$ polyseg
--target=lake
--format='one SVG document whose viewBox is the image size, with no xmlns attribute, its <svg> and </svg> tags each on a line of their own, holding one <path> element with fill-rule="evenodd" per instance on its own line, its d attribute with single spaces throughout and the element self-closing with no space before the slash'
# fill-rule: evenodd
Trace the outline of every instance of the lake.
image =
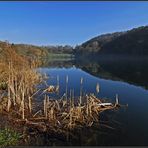
<svg viewBox="0 0 148 148">
<path fill-rule="evenodd" d="M 96 126 L 96 124 L 94 127 L 79 131 L 79 132 L 73 140 L 73 138 L 68 141 L 62 141 L 54 139 L 52 145 L 115 145 L 148 145 L 148 139 L 147 141 L 148 133 L 148 83 L 148 60 L 99 60 L 90 60 L 73 60 L 71 61 L 69 60 L 65 61 L 60 61 L 48 62 L 42 67 L 37 70 L 42 73 L 46 73 L 50 78 L 45 82 L 49 85 L 57 85 L 57 76 L 59 76 L 59 80 L 60 88 L 59 94 L 48 94 L 49 96 L 57 98 L 61 97 L 65 92 L 66 88 L 66 76 L 68 76 L 68 93 L 73 89 L 76 97 L 80 95 L 80 80 L 83 76 L 83 93 L 94 93 L 98 97 L 105 98 L 111 102 L 115 103 L 115 97 L 117 93 L 119 97 L 119 103 L 124 105 L 128 104 L 128 107 L 122 107 L 118 110 L 114 111 L 108 111 L 102 114 L 99 120 L 101 120 L 100 125 Z M 97 95 L 96 90 L 96 84 L 99 83 L 100 87 L 100 91 Z M 102 126 L 108 124 L 109 127 Z"/>
</svg>

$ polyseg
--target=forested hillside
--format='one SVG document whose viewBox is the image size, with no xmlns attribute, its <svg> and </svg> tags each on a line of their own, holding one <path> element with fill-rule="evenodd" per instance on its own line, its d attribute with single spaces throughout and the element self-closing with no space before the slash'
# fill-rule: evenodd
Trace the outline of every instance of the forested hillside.
<svg viewBox="0 0 148 148">
<path fill-rule="evenodd" d="M 144 26 L 144 27 L 135 28 L 131 30 L 123 32 L 119 32 L 108 34 L 101 35 L 90 40 L 86 42 L 81 45 L 76 47 L 75 52 L 78 56 L 78 54 L 83 55 L 91 54 L 100 55 L 104 54 L 118 55 L 148 55 L 148 26 Z"/>
</svg>

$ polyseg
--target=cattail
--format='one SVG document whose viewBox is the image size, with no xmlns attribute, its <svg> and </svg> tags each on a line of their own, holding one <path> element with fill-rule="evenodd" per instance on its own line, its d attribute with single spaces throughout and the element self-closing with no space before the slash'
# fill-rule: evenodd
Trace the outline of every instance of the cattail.
<svg viewBox="0 0 148 148">
<path fill-rule="evenodd" d="M 44 115 L 46 111 L 46 102 L 45 97 L 43 101 L 44 107 Z"/>
<path fill-rule="evenodd" d="M 11 101 L 9 97 L 8 99 L 7 110 L 9 113 L 11 105 Z"/>
<path fill-rule="evenodd" d="M 11 104 L 10 95 L 10 91 L 11 93 L 10 88 L 10 82 L 11 84 L 10 80 L 11 82 L 10 78 L 11 80 L 10 76 L 10 72 L 11 66 L 9 61 L 9 72 L 8 85 L 8 101 L 7 108 L 8 112 L 9 112 Z"/>
<path fill-rule="evenodd" d="M 70 90 L 70 109 L 72 106 L 73 98 L 72 94 L 72 90 Z"/>
<path fill-rule="evenodd" d="M 25 117 L 25 114 L 24 109 L 25 111 L 24 106 L 24 99 L 22 102 L 22 119 L 26 118 Z"/>
<path fill-rule="evenodd" d="M 15 94 L 16 92 L 15 101 L 18 97 L 18 90 L 17 81 L 17 77 L 15 75 Z"/>
<path fill-rule="evenodd" d="M 48 79 L 48 77 L 46 73 L 44 73 L 44 78 L 47 79 Z"/>
<path fill-rule="evenodd" d="M 114 104 L 118 105 L 119 103 L 118 94 L 116 94 L 116 103 Z"/>
<path fill-rule="evenodd" d="M 67 93 L 68 89 L 67 91 L 68 87 L 67 89 L 68 85 L 67 87 L 68 83 L 68 74 L 66 77 L 66 101 L 68 101 L 67 98 L 68 91 Z"/>
<path fill-rule="evenodd" d="M 88 102 L 88 95 L 86 95 L 86 108 L 87 106 L 86 111 L 87 115 L 89 115 L 89 111 Z"/>
<path fill-rule="evenodd" d="M 81 77 L 80 82 L 80 106 L 82 103 L 82 87 L 83 81 L 83 77 Z"/>
<path fill-rule="evenodd" d="M 45 94 L 44 105 L 44 112 L 46 119 L 47 117 L 47 98 Z"/>
<path fill-rule="evenodd" d="M 25 105 L 25 101 L 24 103 L 25 99 L 24 101 L 25 97 L 25 92 L 24 88 L 24 84 L 23 82 L 22 89 L 22 101 L 21 105 L 22 111 L 22 119 L 26 118 L 25 117 L 25 107 L 24 109 Z"/>
<path fill-rule="evenodd" d="M 72 95 L 72 105 L 74 108 L 74 90 L 73 88 Z"/>
<path fill-rule="evenodd" d="M 96 92 L 99 93 L 100 89 L 99 83 L 97 83 L 96 86 Z"/>
<path fill-rule="evenodd" d="M 28 98 L 29 104 L 28 103 L 29 109 L 30 114 L 32 110 L 31 97 Z"/>
<path fill-rule="evenodd" d="M 55 92 L 56 91 L 59 95 L 59 76 L 57 76 L 57 84 Z"/>
</svg>

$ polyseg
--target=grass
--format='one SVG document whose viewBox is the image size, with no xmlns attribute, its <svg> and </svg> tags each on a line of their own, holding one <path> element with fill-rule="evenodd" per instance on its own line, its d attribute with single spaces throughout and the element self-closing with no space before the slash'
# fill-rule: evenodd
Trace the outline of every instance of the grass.
<svg viewBox="0 0 148 148">
<path fill-rule="evenodd" d="M 69 54 L 59 53 L 49 53 L 48 56 L 48 58 L 69 58 L 73 57 L 73 54 Z"/>
<path fill-rule="evenodd" d="M 2 90 L 6 90 L 7 88 L 7 83 L 5 82 L 0 82 L 0 89 Z"/>
<path fill-rule="evenodd" d="M 5 129 L 0 129 L 0 146 L 2 147 L 9 146 L 13 146 L 17 145 L 21 137 L 21 134 L 15 131 L 8 128 L 3 128 Z"/>
</svg>

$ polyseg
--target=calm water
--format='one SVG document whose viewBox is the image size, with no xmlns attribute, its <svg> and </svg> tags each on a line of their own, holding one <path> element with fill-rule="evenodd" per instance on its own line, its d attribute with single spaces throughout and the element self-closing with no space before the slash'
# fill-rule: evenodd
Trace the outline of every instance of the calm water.
<svg viewBox="0 0 148 148">
<path fill-rule="evenodd" d="M 99 83 L 100 85 L 100 92 L 97 96 L 103 98 L 108 98 L 109 101 L 114 102 L 115 100 L 115 95 L 118 94 L 119 96 L 119 102 L 122 104 L 128 104 L 127 108 L 123 107 L 117 111 L 104 113 L 102 121 L 103 121 L 112 127 L 114 129 L 106 128 L 102 126 L 80 131 L 80 132 L 75 139 L 72 139 L 68 142 L 61 141 L 57 140 L 53 141 L 54 145 L 148 145 L 148 97 L 148 69 L 147 71 L 148 62 L 139 60 L 137 61 L 96 61 L 92 62 L 88 61 L 72 61 L 48 63 L 45 67 L 39 68 L 39 72 L 46 73 L 50 77 L 47 81 L 47 85 L 56 85 L 57 81 L 56 78 L 58 74 L 60 81 L 60 91 L 59 96 L 62 96 L 65 92 L 66 77 L 68 74 L 69 80 L 68 87 L 68 91 L 73 88 L 76 96 L 79 96 L 80 88 L 80 80 L 82 76 L 84 80 L 83 85 L 83 93 L 95 93 L 96 84 Z M 57 94 L 53 96 L 58 98 Z"/>
</svg>

